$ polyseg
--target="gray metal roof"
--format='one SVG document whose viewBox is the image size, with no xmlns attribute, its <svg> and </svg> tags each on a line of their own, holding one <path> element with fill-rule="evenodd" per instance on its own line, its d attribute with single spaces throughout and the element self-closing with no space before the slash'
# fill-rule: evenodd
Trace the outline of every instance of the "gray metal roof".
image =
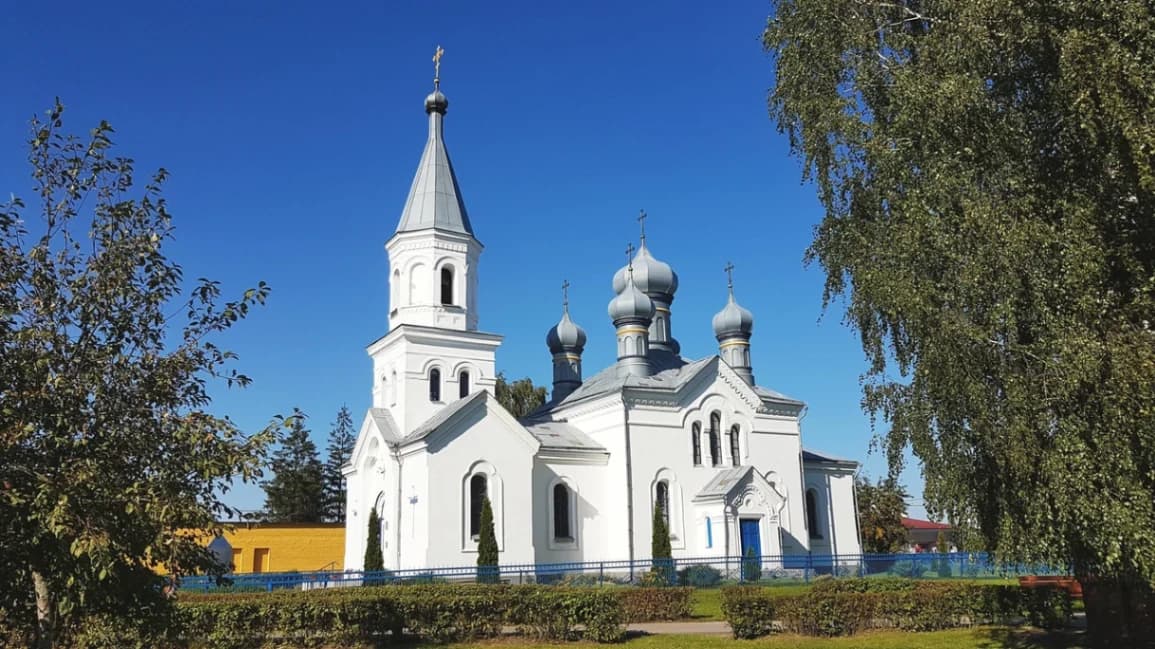
<svg viewBox="0 0 1155 649">
<path fill-rule="evenodd" d="M 451 418 L 455 414 L 476 401 L 486 398 L 488 392 L 480 390 L 447 405 L 419 426 L 404 438 L 403 442 L 408 442 L 420 440 L 426 437 Z"/>
<path fill-rule="evenodd" d="M 376 426 L 387 442 L 395 442 L 401 439 L 402 436 L 390 412 L 384 408 L 370 408 L 369 412 Z"/>
<path fill-rule="evenodd" d="M 746 466 L 734 467 L 720 471 L 701 489 L 694 499 L 697 500 L 725 496 L 753 470 L 753 466 L 747 465 Z"/>
<path fill-rule="evenodd" d="M 536 422 L 528 421 L 523 423 L 526 429 L 536 438 L 540 441 L 543 448 L 605 451 L 605 448 L 576 427 L 565 422 Z"/>
<path fill-rule="evenodd" d="M 443 113 L 436 110 L 429 110 L 429 136 L 396 232 L 412 231 L 432 228 L 472 235 L 472 229 L 459 187 L 443 138 Z"/>
<path fill-rule="evenodd" d="M 722 362 L 719 357 L 713 356 L 693 361 L 689 361 L 674 353 L 652 349 L 647 357 L 655 371 L 651 376 L 641 377 L 619 374 L 616 364 L 609 366 L 593 376 L 583 381 L 582 385 L 559 402 L 549 401 L 530 416 L 540 417 L 559 407 L 621 391 L 626 388 L 678 390 L 706 369 L 717 367 L 713 364 Z M 802 406 L 804 403 L 767 388 L 755 386 L 754 390 L 760 398 L 780 403 Z"/>
<path fill-rule="evenodd" d="M 835 463 L 853 464 L 858 465 L 857 461 L 838 457 L 829 454 L 806 449 L 802 449 L 802 458 L 804 462 Z"/>
</svg>

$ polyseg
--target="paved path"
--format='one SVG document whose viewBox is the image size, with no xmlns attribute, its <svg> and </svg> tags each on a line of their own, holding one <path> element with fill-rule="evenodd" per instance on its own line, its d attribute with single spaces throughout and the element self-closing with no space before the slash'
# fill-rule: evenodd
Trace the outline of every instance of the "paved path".
<svg viewBox="0 0 1155 649">
<path fill-rule="evenodd" d="M 663 634 L 689 634 L 712 635 L 731 635 L 731 629 L 725 621 L 676 621 L 674 622 L 661 622 L 637 623 L 628 625 L 627 629 L 628 633 L 641 633 L 654 635 Z"/>
</svg>

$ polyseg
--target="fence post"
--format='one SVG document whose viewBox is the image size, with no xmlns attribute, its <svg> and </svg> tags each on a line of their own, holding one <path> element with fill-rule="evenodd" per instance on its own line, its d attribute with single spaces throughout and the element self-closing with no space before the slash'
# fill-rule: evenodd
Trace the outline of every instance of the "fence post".
<svg viewBox="0 0 1155 649">
<path fill-rule="evenodd" d="M 599 585 L 604 585 L 604 562 L 599 562 Z"/>
</svg>

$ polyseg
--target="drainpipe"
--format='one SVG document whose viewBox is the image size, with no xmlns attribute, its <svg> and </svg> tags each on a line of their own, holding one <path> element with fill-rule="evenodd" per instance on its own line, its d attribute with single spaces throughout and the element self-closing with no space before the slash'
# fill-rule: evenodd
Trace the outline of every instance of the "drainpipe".
<svg viewBox="0 0 1155 649">
<path fill-rule="evenodd" d="M 625 441 L 626 478 L 627 496 L 627 522 L 628 544 L 628 558 L 630 562 L 630 577 L 632 582 L 634 575 L 634 561 L 635 557 L 634 540 L 634 511 L 633 502 L 634 498 L 633 485 L 632 457 L 629 422 L 629 409 L 625 399 L 623 398 L 624 431 Z"/>
<path fill-rule="evenodd" d="M 403 461 L 396 445 L 393 448 L 395 458 L 397 462 L 396 499 L 396 513 L 394 529 L 394 534 L 395 544 L 394 548 L 395 562 L 395 570 L 401 570 L 401 540 L 402 536 L 401 532 L 402 526 L 401 522 L 402 510 L 402 469 Z"/>
</svg>

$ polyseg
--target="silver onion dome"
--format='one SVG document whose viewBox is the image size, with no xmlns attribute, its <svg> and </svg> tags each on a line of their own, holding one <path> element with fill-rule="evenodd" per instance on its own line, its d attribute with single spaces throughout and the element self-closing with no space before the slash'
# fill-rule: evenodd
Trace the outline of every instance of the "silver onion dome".
<svg viewBox="0 0 1155 649">
<path fill-rule="evenodd" d="M 678 287 L 678 279 L 676 274 L 669 265 L 653 257 L 646 246 L 644 240 L 637 253 L 632 260 L 634 282 L 641 291 L 648 295 L 663 295 L 671 301 Z M 628 267 L 623 267 L 615 273 L 613 280 L 613 288 L 616 293 L 622 293 L 627 281 Z"/>
<path fill-rule="evenodd" d="M 618 294 L 609 304 L 608 312 L 613 322 L 626 321 L 630 320 L 643 321 L 648 325 L 655 313 L 655 307 L 652 301 L 636 284 L 631 274 L 627 269 L 627 278 L 622 290 Z"/>
<path fill-rule="evenodd" d="M 570 319 L 568 308 L 563 311 L 562 319 L 547 333 L 546 341 L 551 353 L 573 352 L 581 354 L 587 339 L 585 331 Z"/>
<path fill-rule="evenodd" d="M 747 338 L 752 334 L 753 322 L 753 316 L 751 312 L 735 302 L 732 290 L 726 306 L 712 318 L 713 327 L 715 335 L 718 340 L 734 337 L 743 337 Z"/>
<path fill-rule="evenodd" d="M 435 111 L 442 114 L 446 113 L 448 102 L 446 97 L 438 88 L 428 95 L 425 100 L 425 109 L 427 113 Z"/>
</svg>

